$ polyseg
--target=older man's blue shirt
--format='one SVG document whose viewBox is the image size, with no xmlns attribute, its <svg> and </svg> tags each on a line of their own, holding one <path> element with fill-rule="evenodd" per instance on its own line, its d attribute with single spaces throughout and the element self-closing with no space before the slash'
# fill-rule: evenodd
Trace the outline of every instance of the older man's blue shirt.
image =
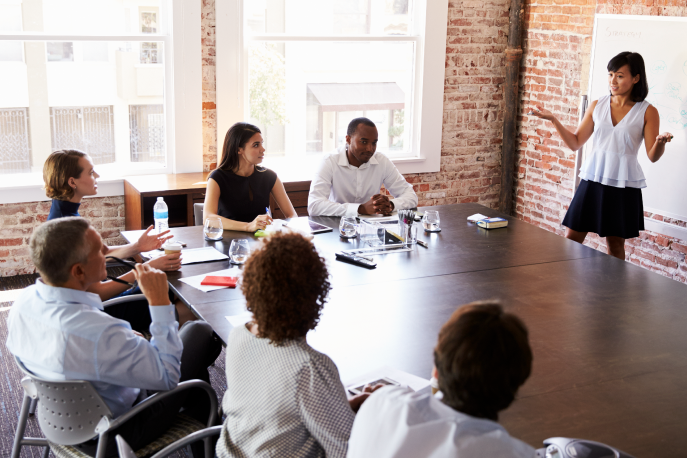
<svg viewBox="0 0 687 458">
<path fill-rule="evenodd" d="M 103 398 L 116 418 L 132 407 L 141 389 L 156 390 L 169 390 L 176 386 L 180 377 L 180 359 L 183 348 L 178 332 L 173 305 L 149 306 L 152 319 L 150 330 L 153 337 L 149 342 L 133 333 L 128 322 L 112 317 L 103 312 L 103 304 L 97 294 L 66 288 L 48 286 L 39 279 L 35 284 L 25 290 L 12 306 L 8 318 L 8 334 L 7 347 L 33 373 L 39 377 L 56 380 L 89 380 Z"/>
</svg>

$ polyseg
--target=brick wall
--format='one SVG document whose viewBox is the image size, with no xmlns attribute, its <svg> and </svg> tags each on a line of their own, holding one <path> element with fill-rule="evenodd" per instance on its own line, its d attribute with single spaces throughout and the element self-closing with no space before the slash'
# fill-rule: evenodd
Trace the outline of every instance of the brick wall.
<svg viewBox="0 0 687 458">
<path fill-rule="evenodd" d="M 34 228 L 47 220 L 51 201 L 41 202 L 10 204 L 0 204 L 0 276 L 8 276 L 32 273 L 36 270 L 30 260 L 28 243 Z M 122 195 L 116 197 L 90 198 L 83 201 L 79 211 L 81 215 L 89 219 L 92 225 L 97 229 L 108 246 L 123 244 L 127 242 L 119 235 L 124 226 L 124 199 Z"/>
<path fill-rule="evenodd" d="M 519 218 L 560 235 L 564 235 L 564 229 L 560 224 L 571 200 L 574 176 L 575 154 L 564 145 L 551 123 L 523 115 L 534 104 L 542 105 L 553 112 L 564 125 L 574 130 L 578 123 L 580 98 L 587 90 L 594 13 L 687 16 L 686 0 L 526 0 L 524 50 L 521 71 L 521 102 L 519 124 L 520 143 L 517 157 L 515 208 Z M 628 240 L 626 248 L 628 261 L 682 282 L 687 282 L 686 241 L 668 237 L 645 230 L 638 239 Z M 585 244 L 605 252 L 605 240 L 591 233 Z M 687 222 L 674 220 L 658 215 L 645 215 L 678 226 L 687 227 Z"/>
<path fill-rule="evenodd" d="M 406 175 L 406 179 L 412 183 L 419 199 L 419 206 L 474 202 L 493 208 L 497 207 L 500 184 L 500 159 L 504 102 L 502 85 L 505 79 L 505 52 L 507 40 L 509 0 L 456 0 L 449 3 L 445 72 L 443 129 L 440 171 L 436 173 Z"/>
<path fill-rule="evenodd" d="M 507 38 L 509 0 L 450 0 L 447 30 L 445 85 L 441 169 L 436 173 L 405 175 L 418 194 L 420 205 L 437 205 L 474 201 L 495 209 L 500 186 L 500 159 L 503 112 L 504 53 Z M 534 102 L 546 105 L 568 126 L 575 126 L 578 118 L 579 97 L 586 88 L 594 13 L 687 16 L 686 0 L 526 0 L 526 19 L 521 81 L 521 112 Z M 562 145 L 554 130 L 539 120 L 520 118 L 520 140 L 516 176 L 516 211 L 519 218 L 561 235 L 563 230 L 560 224 L 571 198 L 575 154 Z M 47 203 L 30 203 L 17 205 L 0 205 L 0 276 L 33 272 L 26 244 L 32 228 L 47 216 Z M 216 95 L 215 90 L 215 0 L 202 0 L 203 148 L 204 171 L 210 170 L 217 159 Z M 628 260 L 680 281 L 687 282 L 687 242 L 644 231 L 641 237 L 628 243 Z M 123 197 L 89 199 L 84 204 L 84 215 L 94 222 L 110 245 L 124 242 L 117 232 L 123 228 Z M 587 245 L 604 250 L 603 239 L 590 235 Z M 648 216 L 685 227 L 687 223 L 670 220 L 659 215 Z"/>
</svg>

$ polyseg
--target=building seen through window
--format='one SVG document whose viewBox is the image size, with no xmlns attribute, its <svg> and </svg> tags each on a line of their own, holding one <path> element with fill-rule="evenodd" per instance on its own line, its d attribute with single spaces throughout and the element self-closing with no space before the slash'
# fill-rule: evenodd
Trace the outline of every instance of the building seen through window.
<svg viewBox="0 0 687 458">
<path fill-rule="evenodd" d="M 165 79 L 164 42 L 155 37 L 145 38 L 149 34 L 166 34 L 164 15 L 166 2 L 129 0 L 104 0 L 96 2 L 77 0 L 42 0 L 42 8 L 34 8 L 20 0 L 0 3 L 0 32 L 42 33 L 51 36 L 49 41 L 32 41 L 0 40 L 0 71 L 3 81 L 0 91 L 0 174 L 40 172 L 46 157 L 56 149 L 79 149 L 88 153 L 103 172 L 109 167 L 125 170 L 163 167 L 167 165 L 164 84 Z M 141 36 L 138 41 L 82 41 L 78 35 Z M 36 24 L 42 24 L 42 30 L 36 30 Z"/>
<path fill-rule="evenodd" d="M 247 118 L 262 128 L 269 167 L 280 167 L 281 163 L 288 164 L 300 156 L 319 156 L 343 147 L 348 123 L 355 117 L 364 116 L 374 121 L 378 128 L 379 136 L 378 150 L 393 157 L 408 156 L 412 127 L 417 35 L 413 35 L 412 0 L 304 0 L 297 2 L 282 0 L 244 0 L 245 32 L 247 54 L 248 97 Z"/>
</svg>

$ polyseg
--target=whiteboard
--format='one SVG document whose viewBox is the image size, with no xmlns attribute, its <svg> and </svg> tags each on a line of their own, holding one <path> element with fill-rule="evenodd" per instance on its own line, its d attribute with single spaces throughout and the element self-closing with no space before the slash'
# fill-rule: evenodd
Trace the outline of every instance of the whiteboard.
<svg viewBox="0 0 687 458">
<path fill-rule="evenodd" d="M 644 144 L 639 147 L 639 161 L 646 178 L 647 188 L 642 190 L 645 211 L 687 221 L 687 18 L 613 15 L 598 14 L 595 19 L 589 85 L 589 103 L 609 94 L 606 65 L 611 58 L 623 51 L 639 52 L 644 59 L 650 91 L 646 100 L 658 109 L 661 121 L 660 132 L 671 132 L 674 136 L 661 159 L 655 163 L 649 162 Z M 593 138 L 587 142 L 585 151 L 591 152 Z"/>
</svg>

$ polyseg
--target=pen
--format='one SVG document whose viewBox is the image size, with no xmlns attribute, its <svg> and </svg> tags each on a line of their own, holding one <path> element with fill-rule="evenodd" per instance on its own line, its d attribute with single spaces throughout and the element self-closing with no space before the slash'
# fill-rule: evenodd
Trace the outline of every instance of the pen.
<svg viewBox="0 0 687 458">
<path fill-rule="evenodd" d="M 428 248 L 428 244 L 426 242 L 419 240 L 417 240 L 417 244 L 424 247 L 424 248 Z"/>
<path fill-rule="evenodd" d="M 272 217 L 272 215 L 270 210 L 269 207 L 266 207 L 266 213 L 271 219 Z"/>
<path fill-rule="evenodd" d="M 108 274 L 107 278 L 115 282 L 127 285 L 134 288 L 135 284 L 130 283 L 113 276 L 109 276 Z"/>
</svg>

